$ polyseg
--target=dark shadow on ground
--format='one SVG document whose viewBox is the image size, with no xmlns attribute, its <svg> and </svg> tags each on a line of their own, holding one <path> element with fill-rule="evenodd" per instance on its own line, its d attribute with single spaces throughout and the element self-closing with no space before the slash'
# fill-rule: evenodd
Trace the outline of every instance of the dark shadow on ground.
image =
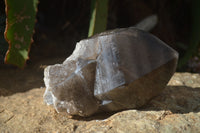
<svg viewBox="0 0 200 133">
<path fill-rule="evenodd" d="M 159 110 L 168 110 L 174 113 L 182 114 L 192 112 L 200 112 L 200 87 L 194 88 L 186 86 L 170 86 L 170 85 L 165 88 L 165 89 L 160 95 L 151 100 L 148 104 L 144 106 L 141 110 L 147 111 L 152 110 L 158 111 Z"/>
<path fill-rule="evenodd" d="M 17 69 L 19 68 L 9 67 L 0 67 L 0 75 L 1 73 L 0 80 L 0 95 L 6 96 L 14 94 L 20 92 L 24 92 L 34 88 L 38 88 L 44 86 L 43 82 L 42 81 L 42 77 L 43 77 L 42 73 L 42 69 L 39 69 L 35 70 L 28 67 L 23 70 Z"/>
<path fill-rule="evenodd" d="M 166 111 L 170 111 L 175 114 L 185 114 L 191 112 L 200 112 L 200 88 L 193 88 L 186 86 L 167 86 L 163 92 L 158 96 L 154 98 L 147 104 L 141 108 L 136 110 L 141 111 L 161 111 L 165 110 Z M 84 121 L 99 120 L 103 120 L 108 118 L 118 112 L 110 112 L 108 113 L 99 113 L 89 117 L 85 117 L 87 118 L 76 116 L 72 117 L 72 119 L 80 120 Z"/>
<path fill-rule="evenodd" d="M 7 96 L 12 95 L 16 93 L 29 91 L 30 90 L 36 88 L 44 87 L 44 83 L 43 78 L 44 68 L 48 65 L 59 63 L 61 63 L 63 62 L 65 58 L 49 58 L 49 59 L 33 61 L 28 62 L 28 64 L 23 70 L 12 66 L 10 65 L 0 65 L 0 96 Z M 36 62 L 38 63 L 35 63 Z"/>
</svg>

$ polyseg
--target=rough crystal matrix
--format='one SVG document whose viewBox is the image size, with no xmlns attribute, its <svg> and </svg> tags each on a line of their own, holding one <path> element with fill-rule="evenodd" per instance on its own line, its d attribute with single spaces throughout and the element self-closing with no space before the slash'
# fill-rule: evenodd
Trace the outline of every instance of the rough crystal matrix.
<svg viewBox="0 0 200 133">
<path fill-rule="evenodd" d="M 46 90 L 44 96 L 44 101 L 49 105 L 53 105 L 58 112 L 66 112 L 71 115 L 89 116 L 97 112 L 106 111 L 114 111 L 133 108 L 137 108 L 142 106 L 163 90 L 174 72 L 176 67 L 178 57 L 178 53 L 156 37 L 146 32 L 145 32 L 132 27 L 130 28 L 119 29 L 102 33 L 87 39 L 78 42 L 72 55 L 65 60 L 62 64 L 57 64 L 47 67 L 44 72 L 44 81 L 46 86 Z"/>
</svg>

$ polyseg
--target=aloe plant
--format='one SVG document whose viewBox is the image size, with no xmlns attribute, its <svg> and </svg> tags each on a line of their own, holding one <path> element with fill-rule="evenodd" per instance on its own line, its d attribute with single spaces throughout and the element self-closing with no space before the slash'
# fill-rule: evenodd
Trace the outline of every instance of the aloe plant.
<svg viewBox="0 0 200 133">
<path fill-rule="evenodd" d="M 12 64 L 17 66 L 21 68 L 23 68 L 25 64 L 27 59 L 29 58 L 28 55 L 30 47 L 32 41 L 32 37 L 34 28 L 36 14 L 37 8 L 37 4 L 38 0 L 5 0 L 6 8 L 6 14 L 7 18 L 6 23 L 5 37 L 7 41 L 9 44 L 9 48 L 6 55 L 5 60 L 6 63 Z"/>
</svg>

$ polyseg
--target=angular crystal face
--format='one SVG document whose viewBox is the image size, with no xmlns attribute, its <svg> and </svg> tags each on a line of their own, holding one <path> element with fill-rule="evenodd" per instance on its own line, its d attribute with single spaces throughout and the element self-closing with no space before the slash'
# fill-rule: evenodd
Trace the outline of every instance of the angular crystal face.
<svg viewBox="0 0 200 133">
<path fill-rule="evenodd" d="M 58 112 L 66 112 L 71 115 L 89 116 L 97 112 L 106 111 L 114 111 L 133 108 L 137 108 L 142 106 L 162 91 L 175 71 L 178 57 L 178 53 L 156 37 L 144 31 L 132 27 L 130 28 L 119 29 L 102 33 L 87 39 L 78 42 L 74 51 L 71 56 L 66 59 L 62 64 L 58 64 L 47 67 L 44 72 L 44 78 L 46 89 L 44 96 L 44 101 L 49 105 L 53 105 Z"/>
</svg>

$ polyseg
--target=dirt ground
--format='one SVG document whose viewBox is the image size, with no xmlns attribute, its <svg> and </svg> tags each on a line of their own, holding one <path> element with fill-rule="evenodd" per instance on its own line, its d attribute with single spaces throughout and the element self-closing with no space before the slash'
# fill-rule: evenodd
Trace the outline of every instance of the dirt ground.
<svg viewBox="0 0 200 133">
<path fill-rule="evenodd" d="M 104 133 L 104 132 L 113 133 L 139 132 L 146 133 L 153 132 L 151 133 L 164 132 L 178 132 L 187 133 L 185 132 L 200 133 L 200 127 L 200 78 L 200 74 L 182 73 L 176 73 L 171 80 L 163 93 L 154 99 L 146 106 L 138 110 L 129 110 L 118 112 L 97 114 L 88 118 L 72 117 L 65 114 L 58 114 L 52 106 L 45 105 L 43 101 L 43 95 L 45 90 L 43 82 L 43 69 L 46 65 L 51 63 L 62 62 L 63 59 L 59 58 L 60 59 L 54 59 L 42 61 L 40 63 L 28 66 L 23 71 L 10 67 L 1 68 L 0 71 L 1 76 L 0 83 L 0 132 L 24 133 L 28 132 L 32 133 L 42 133 L 49 132 L 64 133 L 66 132 L 71 133 L 75 132 L 80 133 L 82 132 L 87 133 L 97 132 Z"/>
</svg>

